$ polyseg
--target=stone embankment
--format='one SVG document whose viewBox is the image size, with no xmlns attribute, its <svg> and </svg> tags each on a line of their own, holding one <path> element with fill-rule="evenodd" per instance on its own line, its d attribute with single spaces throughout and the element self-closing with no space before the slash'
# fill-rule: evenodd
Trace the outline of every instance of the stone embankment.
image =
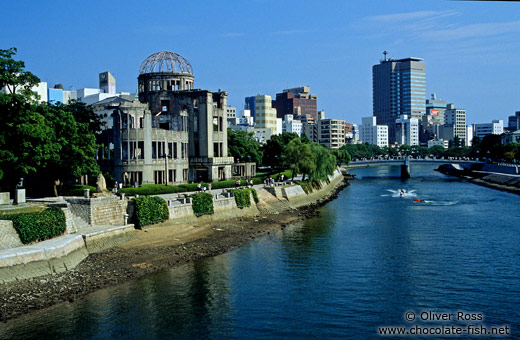
<svg viewBox="0 0 520 340">
<path fill-rule="evenodd" d="M 307 195 L 300 186 L 278 186 L 257 189 L 259 202 L 247 208 L 238 209 L 233 197 L 218 197 L 214 199 L 215 213 L 196 218 L 191 210 L 170 201 L 171 220 L 140 230 L 135 230 L 132 225 L 121 227 L 90 227 L 88 234 L 64 236 L 69 237 L 67 249 L 57 249 L 54 244 L 58 239 L 38 243 L 45 253 L 40 255 L 39 261 L 30 261 L 17 264 L 8 270 L 6 275 L 17 276 L 17 281 L 0 284 L 0 320 L 5 320 L 64 301 L 72 301 L 94 290 L 122 283 L 146 274 L 206 257 L 217 255 L 244 244 L 259 236 L 264 235 L 297 221 L 312 217 L 318 214 L 316 208 L 335 198 L 340 190 L 348 185 L 338 170 L 329 179 L 329 183 L 322 182 L 322 188 Z M 38 277 L 25 279 L 24 273 L 32 271 L 38 273 Z"/>
<path fill-rule="evenodd" d="M 517 174 L 517 168 L 513 167 L 504 167 L 496 165 L 476 165 L 464 167 L 457 164 L 446 164 L 439 167 L 437 170 L 445 174 L 466 179 L 472 183 L 503 191 L 520 194 L 520 175 Z"/>
</svg>

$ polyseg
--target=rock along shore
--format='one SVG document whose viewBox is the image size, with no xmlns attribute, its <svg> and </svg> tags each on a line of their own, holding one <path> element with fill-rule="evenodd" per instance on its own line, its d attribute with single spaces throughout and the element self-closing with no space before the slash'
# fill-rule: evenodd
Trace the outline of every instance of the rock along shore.
<svg viewBox="0 0 520 340">
<path fill-rule="evenodd" d="M 120 246 L 90 255 L 75 268 L 65 272 L 0 285 L 0 321 L 5 322 L 10 319 L 63 302 L 72 302 L 96 290 L 116 285 L 155 272 L 220 254 L 243 245 L 258 237 L 286 227 L 288 224 L 310 218 L 319 214 L 318 208 L 337 197 L 338 193 L 349 184 L 343 179 L 318 195 L 312 195 L 315 202 L 296 208 L 288 206 L 274 214 L 260 214 L 249 217 L 241 217 L 225 220 L 210 220 L 199 223 L 193 223 L 182 228 L 170 227 L 176 223 L 167 222 L 136 232 L 138 237 Z"/>
</svg>

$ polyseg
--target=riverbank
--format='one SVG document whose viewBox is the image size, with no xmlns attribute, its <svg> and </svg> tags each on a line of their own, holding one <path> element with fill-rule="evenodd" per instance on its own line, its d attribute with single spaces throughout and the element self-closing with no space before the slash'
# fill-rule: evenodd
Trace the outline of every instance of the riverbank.
<svg viewBox="0 0 520 340">
<path fill-rule="evenodd" d="M 440 172 L 447 175 L 463 178 L 474 184 L 479 185 L 498 190 L 516 194 L 520 194 L 520 176 L 506 173 L 494 173 L 479 171 L 474 171 L 471 169 L 466 169 L 455 166 L 451 164 L 447 164 L 436 169 Z"/>
<path fill-rule="evenodd" d="M 272 205 L 277 209 L 271 214 L 261 213 L 248 217 L 240 217 L 224 220 L 203 219 L 184 225 L 170 221 L 142 230 L 136 231 L 136 238 L 121 245 L 89 256 L 72 270 L 53 275 L 48 275 L 26 280 L 0 285 L 0 321 L 5 321 L 27 313 L 67 301 L 71 302 L 96 290 L 116 285 L 145 275 L 204 258 L 221 254 L 245 244 L 256 238 L 285 227 L 289 224 L 318 215 L 317 208 L 336 198 L 338 193 L 348 184 L 345 179 L 319 193 L 310 194 L 308 200 L 289 205 L 280 201 L 278 205 Z M 316 202 L 308 204 L 311 200 Z"/>
</svg>

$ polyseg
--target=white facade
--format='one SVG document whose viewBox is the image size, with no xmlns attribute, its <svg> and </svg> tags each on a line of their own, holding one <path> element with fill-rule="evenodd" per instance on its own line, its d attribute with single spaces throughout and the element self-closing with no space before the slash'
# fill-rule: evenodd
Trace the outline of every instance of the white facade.
<svg viewBox="0 0 520 340">
<path fill-rule="evenodd" d="M 384 125 L 376 125 L 376 116 L 372 116 L 368 117 L 362 117 L 362 123 L 359 129 L 359 139 L 362 143 L 366 143 L 376 145 L 380 147 L 384 147 L 388 146 L 388 126 Z"/>
<path fill-rule="evenodd" d="M 299 135 L 301 138 L 302 130 L 302 122 L 299 120 L 295 120 L 293 115 L 289 114 L 284 116 L 282 131 L 283 132 L 295 133 Z"/>
<path fill-rule="evenodd" d="M 453 136 L 452 138 L 448 138 L 442 137 L 445 139 L 452 139 L 457 137 L 465 142 L 467 140 L 466 129 L 466 110 L 462 109 L 456 109 L 453 104 L 448 104 L 447 109 L 445 112 L 445 126 L 450 127 L 451 125 Z"/>
<path fill-rule="evenodd" d="M 476 124 L 474 124 L 474 136 L 476 136 L 482 138 L 486 136 L 491 134 L 498 135 L 502 134 L 504 131 L 504 127 L 503 120 L 494 120 L 490 123 Z"/>
<path fill-rule="evenodd" d="M 467 134 L 466 146 L 472 146 L 472 141 L 474 136 L 474 132 L 473 126 L 469 125 L 466 128 L 466 136 Z"/>
<path fill-rule="evenodd" d="M 449 141 L 441 139 L 439 140 L 429 140 L 427 145 L 429 149 L 430 148 L 434 146 L 440 146 L 446 149 L 449 147 Z"/>
<path fill-rule="evenodd" d="M 31 91 L 39 97 L 38 99 L 38 103 L 47 102 L 48 100 L 48 87 L 47 82 L 40 82 L 39 84 L 32 87 Z M 8 87 L 5 87 L 0 90 L 1 93 L 10 93 L 7 88 Z M 18 86 L 15 92 L 18 93 L 24 88 L 22 86 Z"/>
<path fill-rule="evenodd" d="M 396 142 L 400 145 L 406 144 L 411 146 L 412 145 L 419 145 L 419 123 L 417 118 L 409 118 L 408 115 L 402 115 L 395 121 L 396 127 L 395 129 L 396 133 Z"/>
</svg>

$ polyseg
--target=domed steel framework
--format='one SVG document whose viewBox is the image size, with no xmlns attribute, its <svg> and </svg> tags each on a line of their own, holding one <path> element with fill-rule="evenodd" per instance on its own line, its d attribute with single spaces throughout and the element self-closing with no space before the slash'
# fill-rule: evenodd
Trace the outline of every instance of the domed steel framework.
<svg viewBox="0 0 520 340">
<path fill-rule="evenodd" d="M 141 65 L 139 70 L 139 74 L 160 73 L 184 73 L 193 74 L 191 64 L 185 58 L 178 54 L 171 52 L 166 51 L 162 51 L 151 55 L 143 61 Z"/>
</svg>

